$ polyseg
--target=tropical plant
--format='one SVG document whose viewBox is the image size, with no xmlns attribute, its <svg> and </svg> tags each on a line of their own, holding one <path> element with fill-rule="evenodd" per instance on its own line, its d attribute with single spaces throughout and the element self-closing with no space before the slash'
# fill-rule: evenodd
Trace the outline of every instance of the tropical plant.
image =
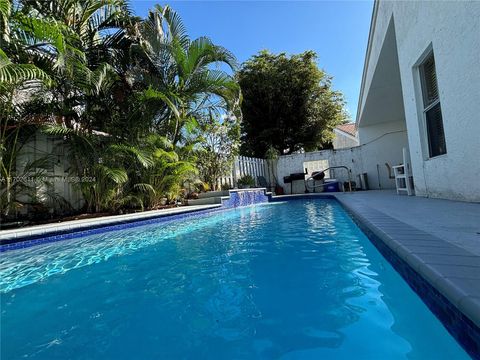
<svg viewBox="0 0 480 360">
<path fill-rule="evenodd" d="M 255 186 L 255 180 L 252 176 L 247 174 L 248 175 L 245 175 L 239 179 L 238 179 L 237 183 L 239 187 L 250 187 Z"/>
<path fill-rule="evenodd" d="M 240 88 L 232 76 L 214 66 L 224 64 L 234 71 L 236 62 L 232 54 L 207 38 L 190 40 L 178 15 L 171 8 L 156 6 L 144 20 L 132 16 L 126 0 L 19 0 L 13 4 L 8 0 L 0 0 L 0 85 L 1 177 L 0 206 L 8 212 L 22 205 L 17 196 L 26 193 L 34 201 L 50 204 L 44 197 L 53 187 L 44 180 L 32 187 L 11 180 L 22 171 L 40 180 L 45 172 L 43 161 L 31 162 L 23 168 L 18 166 L 20 157 L 27 156 L 23 146 L 40 130 L 66 150 L 68 160 L 64 163 L 70 179 L 79 179 L 75 186 L 82 195 L 85 212 L 118 212 L 134 208 L 157 207 L 165 196 L 172 202 L 181 194 L 185 181 L 197 182 L 197 161 L 205 114 L 216 114 L 240 120 Z"/>
<path fill-rule="evenodd" d="M 219 178 L 226 175 L 230 172 L 234 158 L 238 154 L 240 135 L 240 128 L 238 122 L 235 118 L 230 118 L 226 117 L 221 121 L 210 114 L 207 118 L 201 121 L 198 130 L 198 158 L 197 163 L 199 170 L 201 180 L 207 183 L 211 189 L 217 190 L 217 182 Z"/>
<path fill-rule="evenodd" d="M 176 199 L 182 190 L 184 182 L 195 177 L 198 171 L 194 163 L 184 160 L 180 160 L 178 154 L 174 151 L 174 147 L 169 140 L 162 136 L 152 134 L 147 136 L 142 147 L 151 157 L 153 162 L 152 167 L 145 167 L 140 173 L 140 177 L 146 183 L 151 184 L 151 191 L 145 191 L 144 196 L 145 202 L 150 208 L 154 208 L 162 204 L 162 198 L 167 198 L 168 202 Z"/>
<path fill-rule="evenodd" d="M 111 99 L 111 91 L 120 80 L 121 68 L 119 60 L 128 49 L 125 44 L 126 32 L 122 27 L 128 23 L 129 13 L 124 1 L 116 0 L 57 0 L 43 1 L 25 0 L 19 2 L 19 6 L 12 14 L 9 40 L 4 42 L 6 51 L 19 60 L 25 59 L 35 64 L 51 77 L 55 84 L 42 98 L 43 104 L 37 102 L 36 112 L 45 119 L 63 124 L 70 128 L 80 126 L 85 129 L 94 129 L 98 127 L 97 119 L 103 119 L 92 115 L 100 113 L 99 108 L 108 109 L 105 99 Z"/>
<path fill-rule="evenodd" d="M 36 160 L 30 160 L 24 161 L 24 165 L 21 169 L 18 163 L 19 155 L 23 146 L 33 134 L 30 118 L 24 108 L 22 101 L 18 99 L 20 91 L 35 88 L 44 88 L 51 84 L 51 78 L 43 71 L 34 64 L 13 62 L 4 50 L 10 45 L 11 36 L 10 21 L 12 17 L 11 1 L 7 0 L 0 0 L 0 130 L 0 209 L 2 217 L 8 218 L 27 202 L 34 202 L 38 180 L 43 173 L 48 157 L 43 157 Z M 49 195 L 51 192 L 45 190 L 44 195 Z"/>
<path fill-rule="evenodd" d="M 191 41 L 179 16 L 168 6 L 163 7 L 156 5 L 154 10 L 150 12 L 148 18 L 140 24 L 140 54 L 142 66 L 135 68 L 134 75 L 138 82 L 143 83 L 147 88 L 143 93 L 143 100 L 155 109 L 153 116 L 153 124 L 159 132 L 165 134 L 174 146 L 181 141 L 187 126 L 195 126 L 196 121 L 209 112 L 228 112 L 240 118 L 240 89 L 234 78 L 226 72 L 218 69 L 220 64 L 225 64 L 233 70 L 236 70 L 236 61 L 234 56 L 226 49 L 213 43 L 208 37 L 202 37 Z M 216 69 L 212 69 L 212 65 L 217 65 Z"/>
<path fill-rule="evenodd" d="M 137 179 L 130 174 L 136 174 L 144 168 L 152 167 L 154 163 L 150 154 L 137 146 L 121 142 L 108 136 L 91 133 L 78 129 L 69 129 L 64 126 L 52 125 L 43 126 L 42 131 L 53 136 L 63 136 L 67 142 L 61 146 L 68 146 L 69 157 L 71 160 L 71 175 L 79 179 L 76 185 L 81 192 L 85 203 L 85 211 L 90 212 L 116 212 L 123 208 L 135 206 L 143 208 L 143 200 L 141 196 L 131 189 L 146 191 L 153 190 L 149 184 L 131 183 Z"/>
</svg>

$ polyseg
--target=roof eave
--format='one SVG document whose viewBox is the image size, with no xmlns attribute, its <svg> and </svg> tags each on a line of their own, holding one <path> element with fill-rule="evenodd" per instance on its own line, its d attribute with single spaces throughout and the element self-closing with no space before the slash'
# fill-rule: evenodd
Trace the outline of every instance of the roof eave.
<svg viewBox="0 0 480 360">
<path fill-rule="evenodd" d="M 368 39 L 366 52 L 363 70 L 360 90 L 356 116 L 355 127 L 358 131 L 360 120 L 360 113 L 363 99 L 364 95 L 364 90 L 366 78 L 367 69 L 370 57 L 372 43 L 373 37 L 375 31 L 375 27 L 377 16 L 378 5 L 380 0 L 374 0 L 374 4 L 372 14 Z"/>
</svg>

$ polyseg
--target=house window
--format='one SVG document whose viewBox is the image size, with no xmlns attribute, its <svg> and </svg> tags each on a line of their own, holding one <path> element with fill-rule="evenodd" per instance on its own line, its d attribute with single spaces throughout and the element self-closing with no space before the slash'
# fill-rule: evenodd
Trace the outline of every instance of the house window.
<svg viewBox="0 0 480 360">
<path fill-rule="evenodd" d="M 422 88 L 424 117 L 426 124 L 426 130 L 428 139 L 429 157 L 432 158 L 446 153 L 446 145 L 443 124 L 441 108 L 438 91 L 434 56 L 432 52 L 420 66 L 420 73 Z"/>
</svg>

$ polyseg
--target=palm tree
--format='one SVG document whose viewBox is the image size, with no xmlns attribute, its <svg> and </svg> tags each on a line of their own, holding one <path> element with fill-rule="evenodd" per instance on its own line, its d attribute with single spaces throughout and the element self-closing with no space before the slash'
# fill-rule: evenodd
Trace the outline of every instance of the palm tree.
<svg viewBox="0 0 480 360">
<path fill-rule="evenodd" d="M 150 207 L 155 207 L 161 204 L 161 199 L 166 198 L 170 201 L 176 199 L 182 188 L 184 182 L 196 176 L 198 172 L 195 164 L 188 160 L 181 160 L 172 143 L 164 137 L 154 134 L 150 134 L 143 142 L 142 147 L 146 153 L 150 154 L 153 161 L 152 166 L 142 168 L 140 176 L 144 183 L 151 184 L 151 191 L 145 191 L 145 203 Z"/>
<path fill-rule="evenodd" d="M 235 58 L 227 49 L 214 44 L 208 37 L 202 37 L 192 41 L 186 33 L 185 28 L 178 14 L 167 6 L 163 7 L 156 5 L 154 10 L 150 12 L 148 18 L 139 25 L 140 38 L 140 44 L 134 48 L 141 47 L 139 66 L 134 69 L 134 77 L 138 83 L 144 84 L 147 88 L 143 93 L 142 100 L 156 109 L 154 116 L 154 124 L 161 133 L 166 133 L 170 141 L 175 145 L 182 139 L 182 133 L 187 125 L 195 125 L 195 120 L 202 114 L 209 111 L 225 111 L 240 116 L 239 103 L 241 98 L 239 86 L 233 77 L 224 71 L 220 70 L 220 64 L 224 64 L 232 70 L 236 69 L 237 64 Z M 215 70 L 211 65 L 218 65 Z"/>
<path fill-rule="evenodd" d="M 37 105 L 38 113 L 44 117 L 48 115 L 55 123 L 61 122 L 70 128 L 77 126 L 91 130 L 97 127 L 97 117 L 91 115 L 90 109 L 95 108 L 98 114 L 98 104 L 106 105 L 99 100 L 110 98 L 111 91 L 117 84 L 124 72 L 122 68 L 125 62 L 120 61 L 128 51 L 129 47 L 127 29 L 130 22 L 130 11 L 123 0 L 22 0 L 12 14 L 10 21 L 12 25 L 8 41 L 4 41 L 8 53 L 19 60 L 25 59 L 30 63 L 34 63 L 49 75 L 56 84 L 43 98 L 43 106 Z"/>
<path fill-rule="evenodd" d="M 168 7 L 157 6 L 143 22 L 132 16 L 125 0 L 19 0 L 13 9 L 11 0 L 0 0 L 0 116 L 2 177 L 10 178 L 16 167 L 18 155 L 29 134 L 40 128 L 48 134 L 63 139 L 69 155 L 71 176 L 96 178 L 94 182 L 85 182 L 78 185 L 89 211 L 116 210 L 131 207 L 156 206 L 162 197 L 175 198 L 185 180 L 197 172 L 191 156 L 195 152 L 191 134 L 199 126 L 198 121 L 208 113 L 230 113 L 240 118 L 240 90 L 235 80 L 228 72 L 220 70 L 221 65 L 234 71 L 236 62 L 232 54 L 205 37 L 191 41 L 178 15 Z M 9 191 L 0 194 L 11 205 L 14 188 L 20 189 L 20 184 L 8 184 Z M 31 164 L 28 171 L 32 172 L 42 164 Z"/>
</svg>

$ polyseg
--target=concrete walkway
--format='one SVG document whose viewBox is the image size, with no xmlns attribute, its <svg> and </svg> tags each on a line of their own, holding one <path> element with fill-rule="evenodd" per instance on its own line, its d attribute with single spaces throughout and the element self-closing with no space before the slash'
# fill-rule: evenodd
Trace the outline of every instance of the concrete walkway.
<svg viewBox="0 0 480 360">
<path fill-rule="evenodd" d="M 350 198 L 361 202 L 365 205 L 409 225 L 460 247 L 476 255 L 480 255 L 480 204 L 429 198 L 401 195 L 397 195 L 395 191 L 385 190 L 373 191 L 335 194 L 340 199 L 346 199 Z"/>
</svg>

